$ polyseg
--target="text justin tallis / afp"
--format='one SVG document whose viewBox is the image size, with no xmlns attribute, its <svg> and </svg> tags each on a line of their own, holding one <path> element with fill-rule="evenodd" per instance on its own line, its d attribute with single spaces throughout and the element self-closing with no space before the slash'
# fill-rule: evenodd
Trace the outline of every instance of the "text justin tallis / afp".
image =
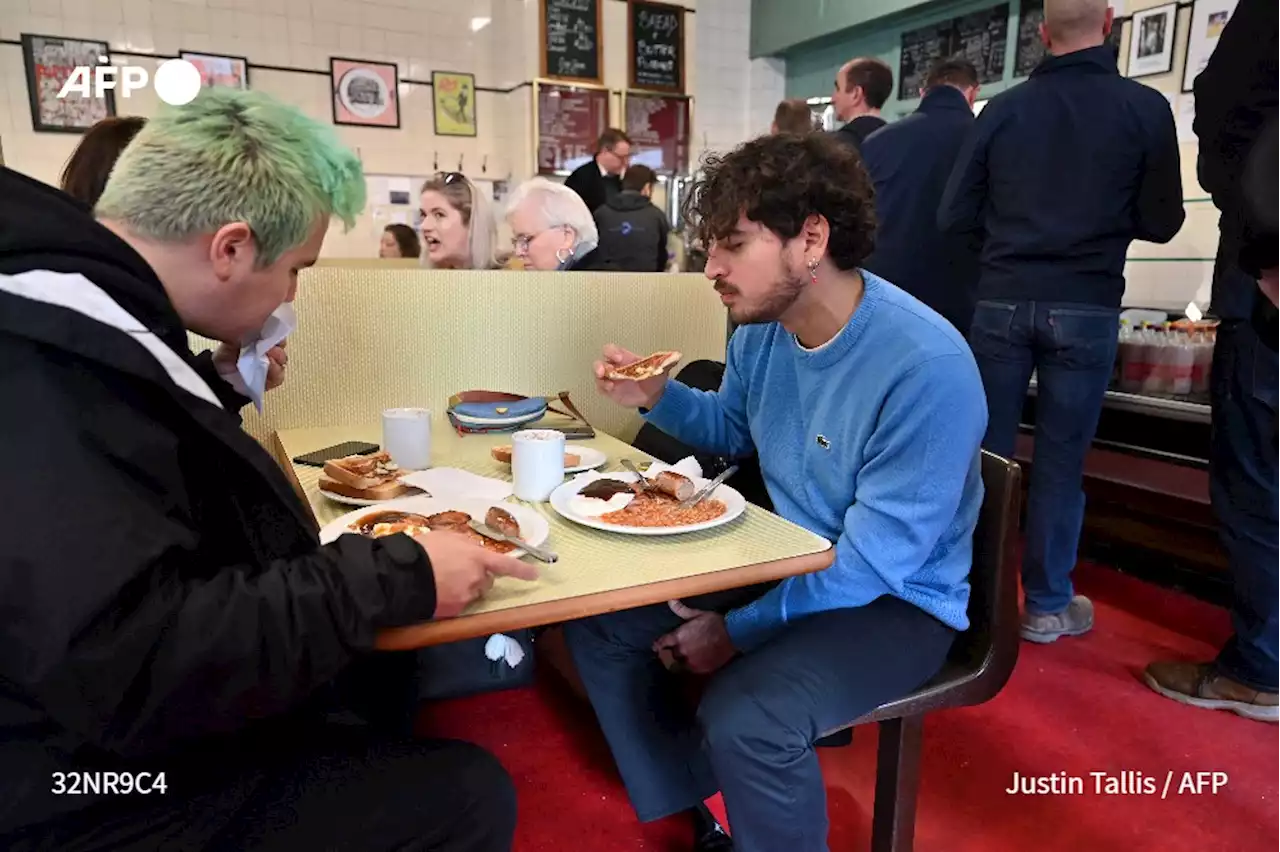
<svg viewBox="0 0 1280 852">
<path fill-rule="evenodd" d="M 1004 791 L 1011 795 L 1083 795 L 1089 789 L 1096 795 L 1159 795 L 1164 799 L 1171 791 L 1176 795 L 1216 794 L 1228 784 L 1227 772 L 1176 772 L 1169 770 L 1164 779 L 1134 770 L 1124 770 L 1117 772 L 1095 771 L 1082 775 L 1072 775 L 1064 771 L 1040 776 L 1023 775 L 1015 770 L 1010 786 Z"/>
</svg>

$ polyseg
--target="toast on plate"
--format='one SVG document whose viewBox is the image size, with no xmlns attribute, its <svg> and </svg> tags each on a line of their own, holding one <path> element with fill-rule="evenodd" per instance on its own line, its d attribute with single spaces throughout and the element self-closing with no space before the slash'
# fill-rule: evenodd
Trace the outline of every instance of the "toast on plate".
<svg viewBox="0 0 1280 852">
<path fill-rule="evenodd" d="M 357 499 L 377 501 L 392 499 L 416 491 L 411 487 L 405 485 L 397 480 L 389 481 L 367 489 L 354 488 L 344 483 L 329 478 L 322 475 L 318 481 L 318 487 L 323 492 Z"/>
<path fill-rule="evenodd" d="M 682 359 L 682 353 L 675 351 L 660 351 L 632 363 L 614 367 L 606 373 L 605 378 L 616 381 L 641 381 L 662 375 Z"/>
<path fill-rule="evenodd" d="M 504 464 L 510 464 L 512 460 L 513 449 L 512 445 L 502 445 L 491 448 L 491 456 L 497 461 Z M 564 463 L 566 468 L 576 467 L 581 463 L 581 457 L 576 454 L 566 452 Z"/>
<path fill-rule="evenodd" d="M 403 472 L 393 463 L 389 454 L 383 451 L 374 454 L 350 456 L 326 462 L 318 486 L 322 492 L 358 499 L 371 500 L 387 500 L 415 490 L 399 481 Z"/>
</svg>

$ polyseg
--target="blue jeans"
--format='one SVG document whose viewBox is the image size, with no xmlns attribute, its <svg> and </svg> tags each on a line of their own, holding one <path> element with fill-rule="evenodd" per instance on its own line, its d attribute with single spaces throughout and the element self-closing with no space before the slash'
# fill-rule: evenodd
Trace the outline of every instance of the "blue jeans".
<svg viewBox="0 0 1280 852">
<path fill-rule="evenodd" d="M 977 303 L 969 337 L 984 384 L 990 416 L 983 448 L 1007 458 L 1012 457 L 1031 373 L 1035 371 L 1038 385 L 1033 463 L 1028 494 L 1026 540 L 1022 569 L 1025 608 L 1029 614 L 1053 614 L 1065 610 L 1074 595 L 1070 576 L 1076 561 L 1085 503 L 1082 487 L 1084 460 L 1093 440 L 1115 360 L 1118 341 L 1118 310 L 1076 303 L 983 301 Z"/>
<path fill-rule="evenodd" d="M 820 612 L 792 623 L 763 645 L 730 662 L 711 677 L 695 711 L 680 678 L 664 669 L 652 649 L 653 642 L 682 622 L 666 605 L 644 607 L 566 623 L 565 638 L 638 817 L 645 822 L 690 809 L 720 790 L 724 798 L 735 850 L 742 852 L 828 852 L 825 788 L 813 744 L 824 733 L 920 686 L 941 668 L 956 632 L 917 607 L 886 595 L 864 606 Z M 722 612 L 760 596 L 759 587 L 690 598 L 691 607 Z"/>
<path fill-rule="evenodd" d="M 1277 692 L 1278 593 L 1277 574 L 1278 547 L 1277 542 L 1277 354 L 1263 345 L 1247 321 L 1224 321 L 1218 329 L 1211 380 L 1211 401 L 1213 412 L 1210 477 L 1210 496 L 1228 557 L 1233 583 L 1232 621 L 1235 633 L 1218 656 L 1217 666 L 1224 674 L 1255 689 Z"/>
</svg>

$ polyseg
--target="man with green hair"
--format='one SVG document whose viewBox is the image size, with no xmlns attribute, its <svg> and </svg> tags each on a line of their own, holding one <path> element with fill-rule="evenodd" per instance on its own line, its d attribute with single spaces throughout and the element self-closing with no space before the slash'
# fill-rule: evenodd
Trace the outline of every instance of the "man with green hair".
<svg viewBox="0 0 1280 852">
<path fill-rule="evenodd" d="M 298 271 L 315 262 L 331 216 L 350 225 L 364 205 L 362 169 L 330 129 L 259 93 L 215 89 L 153 118 L 119 158 L 93 218 L 67 196 L 6 168 L 0 171 L 0 445 L 6 447 L 0 507 L 0 849 L 417 849 L 488 852 L 510 849 L 516 810 L 511 782 L 493 756 L 465 743 L 413 741 L 387 726 L 336 723 L 356 684 L 372 706 L 400 685 L 400 655 L 371 655 L 378 630 L 456 614 L 504 573 L 532 579 L 532 568 L 450 536 L 366 538 L 348 535 L 321 547 L 308 515 L 272 458 L 240 428 L 241 396 L 208 356 L 196 357 L 187 346 L 188 330 L 219 340 L 231 351 L 256 338 L 270 316 L 294 297 Z"/>
</svg>

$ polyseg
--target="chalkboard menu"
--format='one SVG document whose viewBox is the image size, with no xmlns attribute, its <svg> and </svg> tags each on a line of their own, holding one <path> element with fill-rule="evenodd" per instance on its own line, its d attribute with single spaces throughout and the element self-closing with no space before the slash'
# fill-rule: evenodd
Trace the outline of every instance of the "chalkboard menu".
<svg viewBox="0 0 1280 852">
<path fill-rule="evenodd" d="M 1014 77 L 1027 77 L 1048 54 L 1040 37 L 1040 27 L 1044 20 L 1043 0 L 1021 0 L 1015 55 Z M 1117 18 L 1114 22 L 1106 43 L 1112 47 L 1118 58 L 1120 50 L 1123 19 Z"/>
<path fill-rule="evenodd" d="M 583 89 L 567 86 L 541 84 L 536 86 L 538 111 L 538 172 L 542 174 L 571 171 L 595 156 L 597 140 L 608 127 L 609 105 L 609 92 L 599 89 Z"/>
<path fill-rule="evenodd" d="M 689 100 L 683 97 L 627 93 L 625 101 L 625 129 L 632 142 L 630 162 L 647 166 L 656 172 L 670 174 L 685 174 L 689 167 Z"/>
<path fill-rule="evenodd" d="M 997 82 L 1003 77 L 1008 28 L 1009 4 L 1005 3 L 985 10 L 968 14 L 903 33 L 901 37 L 901 55 L 899 71 L 899 100 L 916 99 L 932 65 L 939 60 L 955 58 L 967 59 L 976 67 L 981 83 Z"/>
<path fill-rule="evenodd" d="M 629 0 L 628 9 L 630 54 L 629 67 L 629 84 L 630 88 L 677 93 L 684 93 L 684 9 L 679 6 L 645 0 Z"/>
<path fill-rule="evenodd" d="M 601 0 L 541 0 L 542 64 L 542 77 L 590 82 L 601 82 Z"/>
</svg>

